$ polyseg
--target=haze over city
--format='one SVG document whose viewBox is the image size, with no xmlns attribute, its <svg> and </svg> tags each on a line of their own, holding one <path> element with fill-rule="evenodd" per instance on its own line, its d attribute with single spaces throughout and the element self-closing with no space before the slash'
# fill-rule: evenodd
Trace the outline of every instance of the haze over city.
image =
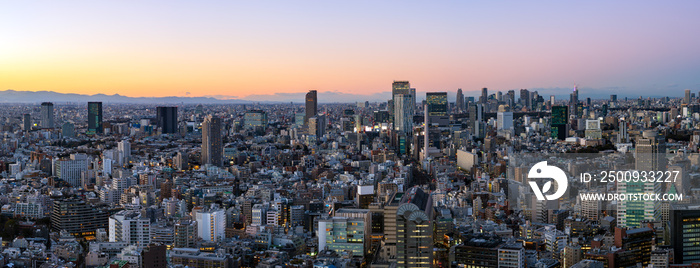
<svg viewBox="0 0 700 268">
<path fill-rule="evenodd" d="M 0 267 L 25 268 L 633 268 L 700 268 L 700 15 L 699 1 L 478 2 L 474 1 L 205 1 L 114 1 L 20 1 L 0 3 Z"/>
<path fill-rule="evenodd" d="M 183 2 L 92 2 L 14 1 L 1 4 L 0 14 L 0 89 L 87 94 L 118 94 L 132 97 L 209 96 L 224 99 L 279 100 L 285 97 L 267 95 L 305 92 L 311 90 L 366 95 L 390 91 L 387 81 L 408 79 L 419 92 L 464 90 L 466 95 L 477 95 L 481 87 L 504 91 L 526 88 L 548 95 L 568 95 L 575 84 L 593 94 L 604 96 L 612 89 L 621 96 L 657 95 L 660 90 L 681 96 L 684 89 L 699 90 L 700 86 L 697 75 L 700 71 L 700 35 L 696 35 L 700 5 L 697 1 L 675 1 L 671 4 L 657 1 L 589 1 L 578 3 L 547 2 L 536 4 L 525 2 L 448 2 L 432 3 L 416 1 L 290 2 L 286 1 L 246 2 L 213 1 L 205 3 Z"/>
</svg>

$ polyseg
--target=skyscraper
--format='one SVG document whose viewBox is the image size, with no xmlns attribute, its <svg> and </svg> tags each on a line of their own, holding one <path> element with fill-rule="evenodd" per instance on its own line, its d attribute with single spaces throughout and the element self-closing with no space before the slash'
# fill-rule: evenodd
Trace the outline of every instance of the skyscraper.
<svg viewBox="0 0 700 268">
<path fill-rule="evenodd" d="M 688 104 L 690 104 L 691 98 L 691 93 L 690 89 L 686 89 L 685 91 L 684 100 L 683 98 L 683 103 Z"/>
<path fill-rule="evenodd" d="M 637 138 L 635 163 L 636 169 L 640 171 L 660 171 L 665 169 L 666 167 L 665 159 L 666 153 L 665 137 L 654 130 L 646 130 L 642 132 L 642 137 L 638 139 Z"/>
<path fill-rule="evenodd" d="M 43 102 L 41 105 L 41 122 L 40 127 L 43 128 L 53 128 L 54 126 L 54 118 L 53 103 L 49 102 Z"/>
<path fill-rule="evenodd" d="M 531 109 L 531 104 L 532 98 L 531 98 L 529 90 L 525 89 L 520 89 L 520 102 L 522 106 L 528 108 L 526 109 Z"/>
<path fill-rule="evenodd" d="M 88 129 L 87 134 L 103 134 L 103 119 L 102 102 L 88 102 Z"/>
<path fill-rule="evenodd" d="M 465 105 L 463 92 L 461 88 L 459 88 L 456 95 L 456 100 L 455 105 L 457 112 L 461 112 L 460 113 L 464 111 L 464 105 Z"/>
<path fill-rule="evenodd" d="M 497 114 L 497 129 L 500 130 L 508 130 L 513 128 L 513 112 L 507 112 L 503 111 L 503 112 L 499 111 Z"/>
<path fill-rule="evenodd" d="M 483 104 L 487 102 L 488 95 L 488 91 L 487 88 L 482 88 L 482 93 L 480 98 L 480 102 Z"/>
<path fill-rule="evenodd" d="M 426 92 L 426 101 L 428 105 L 428 112 L 429 116 L 446 116 L 448 111 L 447 92 Z"/>
<path fill-rule="evenodd" d="M 410 88 L 410 84 L 409 81 L 394 81 L 392 84 L 392 101 L 391 99 L 392 106 L 389 112 L 392 114 L 392 120 L 395 120 L 394 115 L 396 103 L 396 95 L 398 94 L 411 95 L 413 96 L 413 104 L 415 107 L 415 89 Z"/>
<path fill-rule="evenodd" d="M 568 132 L 567 121 L 568 123 L 568 108 L 565 106 L 552 106 L 551 113 L 550 129 L 551 137 L 556 139 L 563 140 L 567 138 Z"/>
<path fill-rule="evenodd" d="M 310 118 L 316 116 L 317 114 L 317 91 L 315 90 L 311 90 L 306 94 L 305 99 L 305 111 L 306 115 L 305 120 L 305 124 L 307 124 Z"/>
<path fill-rule="evenodd" d="M 414 97 L 409 94 L 396 94 L 394 97 L 395 102 L 394 107 L 394 114 L 395 116 L 394 127 L 396 130 L 409 136 L 412 134 L 414 109 L 415 104 L 410 103 L 413 101 Z"/>
<path fill-rule="evenodd" d="M 507 99 L 505 100 L 508 106 L 513 107 L 515 106 L 515 91 L 513 90 L 509 90 L 507 93 Z"/>
<path fill-rule="evenodd" d="M 157 107 L 157 127 L 161 129 L 161 133 L 165 134 L 178 133 L 178 116 L 177 107 Z"/>
<path fill-rule="evenodd" d="M 29 114 L 23 114 L 23 131 L 29 131 L 31 128 L 31 115 Z"/>
<path fill-rule="evenodd" d="M 430 194 L 426 193 L 417 186 L 408 190 L 401 200 L 401 204 L 398 208 L 396 214 L 396 220 L 397 238 L 396 242 L 397 252 L 397 267 L 432 267 L 433 253 L 433 241 L 432 237 L 433 233 L 432 224 L 433 202 Z"/>
<path fill-rule="evenodd" d="M 267 114 L 265 111 L 259 110 L 249 110 L 251 111 L 247 111 L 244 115 L 244 123 L 246 128 L 250 128 L 261 127 L 266 128 L 268 123 L 268 119 Z"/>
<path fill-rule="evenodd" d="M 223 162 L 223 147 L 221 133 L 222 125 L 221 118 L 210 115 L 207 116 L 202 124 L 202 148 L 201 152 L 202 158 L 202 165 L 209 164 L 216 166 L 222 166 Z"/>
<path fill-rule="evenodd" d="M 573 91 L 570 95 L 569 108 L 569 115 L 572 116 L 577 117 L 578 115 L 577 111 L 578 99 L 578 93 L 577 86 L 575 86 Z"/>
<path fill-rule="evenodd" d="M 698 247 L 698 237 L 700 237 L 700 206 L 696 205 L 677 204 L 673 205 L 670 217 L 671 245 L 674 250 L 674 261 L 679 264 L 684 264 L 697 263 L 700 259 L 700 247 Z"/>
</svg>

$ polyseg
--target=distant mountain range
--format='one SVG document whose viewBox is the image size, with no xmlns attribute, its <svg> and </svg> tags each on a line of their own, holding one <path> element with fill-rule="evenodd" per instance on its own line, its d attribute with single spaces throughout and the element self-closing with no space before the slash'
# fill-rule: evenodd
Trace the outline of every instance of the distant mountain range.
<svg viewBox="0 0 700 268">
<path fill-rule="evenodd" d="M 50 91 L 26 91 L 6 90 L 0 92 L 0 103 L 39 103 L 47 101 L 58 103 L 83 103 L 91 101 L 99 101 L 107 103 L 161 104 L 237 104 L 260 103 L 304 103 L 306 92 L 298 93 L 254 94 L 241 98 L 230 96 L 180 97 L 175 96 L 165 97 L 130 97 L 117 94 L 112 95 L 100 94 L 91 95 L 70 93 L 61 93 Z M 368 101 L 373 102 L 384 102 L 391 98 L 391 91 L 376 91 L 370 95 L 328 91 L 318 91 L 318 103 L 351 103 Z M 579 88 L 580 92 L 579 98 L 583 100 L 587 97 L 595 99 L 608 99 L 610 95 L 619 92 L 618 98 L 622 99 L 625 97 L 638 98 L 640 95 L 631 95 L 625 89 L 615 88 Z M 568 100 L 571 88 L 532 88 L 531 92 L 537 91 L 547 100 L 551 94 L 555 96 L 557 100 Z M 676 89 L 674 90 L 666 90 L 670 97 L 682 97 L 683 91 Z M 451 90 L 448 94 L 448 101 L 455 102 L 455 92 Z M 425 92 L 418 92 L 417 101 L 425 100 Z M 466 91 L 465 96 L 473 96 L 481 93 L 476 91 Z M 655 94 L 651 96 L 645 95 L 643 97 L 662 97 Z M 490 95 L 496 91 L 489 91 Z M 504 95 L 508 91 L 503 90 Z"/>
<path fill-rule="evenodd" d="M 61 93 L 50 91 L 24 91 L 6 90 L 0 92 L 0 103 L 39 103 L 47 101 L 57 103 L 77 103 L 93 101 L 99 101 L 107 103 L 124 103 L 147 104 L 151 103 L 160 104 L 239 104 L 253 103 L 252 101 L 236 99 L 227 99 L 223 100 L 210 97 L 129 97 L 116 94 L 112 95 L 100 94 L 91 95 L 68 93 Z"/>
</svg>

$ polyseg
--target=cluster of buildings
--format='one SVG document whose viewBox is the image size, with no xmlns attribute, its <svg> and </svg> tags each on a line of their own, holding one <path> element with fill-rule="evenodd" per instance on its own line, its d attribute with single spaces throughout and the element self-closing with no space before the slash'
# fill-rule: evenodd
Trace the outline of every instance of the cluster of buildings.
<svg viewBox="0 0 700 268">
<path fill-rule="evenodd" d="M 392 97 L 385 102 L 341 103 L 312 90 L 305 95 L 305 103 L 188 105 L 170 106 L 91 102 L 83 103 L 0 104 L 0 237 L 0 264 L 22 267 L 501 267 L 695 267 L 700 265 L 700 154 L 700 97 L 686 90 L 684 97 L 581 99 L 577 88 L 563 101 L 527 90 L 490 93 L 485 87 L 479 96 L 467 97 L 460 88 L 453 99 L 449 92 L 428 92 L 420 96 L 407 80 L 392 83 Z M 560 168 L 568 174 L 569 189 L 564 197 L 553 200 L 538 200 L 529 185 L 528 170 L 542 160 Z M 611 183 L 582 182 L 578 174 L 587 173 L 600 182 L 602 171 L 668 171 L 679 175 L 671 182 L 615 181 Z M 682 194 L 683 200 L 591 200 L 580 197 L 584 194 Z"/>
</svg>

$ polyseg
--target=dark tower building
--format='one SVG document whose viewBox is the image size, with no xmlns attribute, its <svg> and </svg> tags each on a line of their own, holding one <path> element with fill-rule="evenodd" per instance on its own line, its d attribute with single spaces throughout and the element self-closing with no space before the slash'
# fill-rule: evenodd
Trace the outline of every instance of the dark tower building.
<svg viewBox="0 0 700 268">
<path fill-rule="evenodd" d="M 464 112 L 465 108 L 465 104 L 463 92 L 461 88 L 459 88 L 456 95 L 456 100 L 455 105 L 457 112 Z"/>
<path fill-rule="evenodd" d="M 202 160 L 202 165 L 209 164 L 216 166 L 222 166 L 223 160 L 223 147 L 221 134 L 222 124 L 220 117 L 207 116 L 202 124 L 202 148 L 201 152 Z"/>
<path fill-rule="evenodd" d="M 54 118 L 53 103 L 49 102 L 43 102 L 41 105 L 41 115 L 40 128 L 53 128 L 54 126 Z"/>
<path fill-rule="evenodd" d="M 157 125 L 161 130 L 162 134 L 178 133 L 178 120 L 177 107 L 157 107 Z"/>
<path fill-rule="evenodd" d="M 304 120 L 305 124 L 307 124 L 310 118 L 316 116 L 317 114 L 317 91 L 315 90 L 311 90 L 306 94 L 305 99 L 305 111 L 306 115 Z"/>
<path fill-rule="evenodd" d="M 677 205 L 673 205 L 670 214 L 671 245 L 674 250 L 674 259 L 677 264 L 688 264 L 700 262 L 700 249 L 698 246 L 697 237 L 700 237 L 700 211 L 700 207 L 696 205 L 691 205 L 679 204 Z"/>
<path fill-rule="evenodd" d="M 483 104 L 487 102 L 488 95 L 488 91 L 487 88 L 483 88 L 482 90 L 482 94 L 480 98 L 480 102 Z"/>
<path fill-rule="evenodd" d="M 23 131 L 27 131 L 31 130 L 31 115 L 29 114 L 23 114 Z"/>
<path fill-rule="evenodd" d="M 103 117 L 102 102 L 88 102 L 88 134 L 103 134 Z"/>
<path fill-rule="evenodd" d="M 567 125 L 568 121 L 568 107 L 564 106 L 553 106 L 551 112 L 551 119 L 550 124 L 551 137 L 561 140 L 567 139 L 568 131 Z"/>
</svg>

